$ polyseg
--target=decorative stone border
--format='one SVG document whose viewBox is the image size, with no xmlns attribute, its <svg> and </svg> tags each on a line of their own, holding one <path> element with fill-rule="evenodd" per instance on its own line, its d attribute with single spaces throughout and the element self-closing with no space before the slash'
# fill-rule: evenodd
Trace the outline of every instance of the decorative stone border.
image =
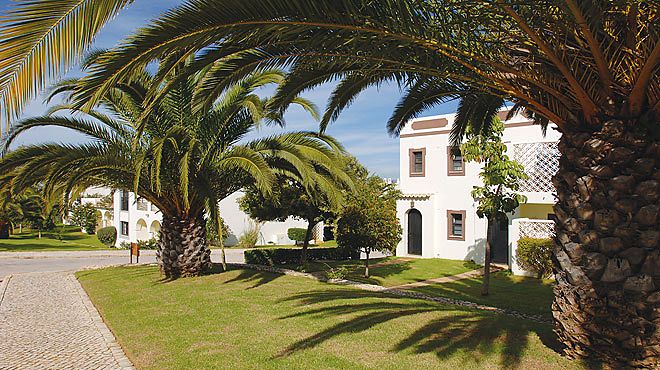
<svg viewBox="0 0 660 370">
<path fill-rule="evenodd" d="M 547 324 L 552 323 L 551 319 L 542 315 L 536 315 L 521 313 L 515 310 L 505 309 L 478 304 L 473 302 L 442 297 L 431 296 L 421 293 L 412 291 L 383 287 L 378 285 L 361 283 L 345 279 L 327 279 L 322 276 L 309 273 L 305 273 L 289 269 L 260 265 L 231 263 L 230 266 L 238 267 L 287 275 L 291 276 L 302 277 L 333 284 L 345 285 L 364 290 L 404 297 L 420 299 L 436 302 L 442 304 L 454 305 L 473 309 L 486 311 L 532 321 L 534 322 Z"/>
<path fill-rule="evenodd" d="M 5 293 L 7 290 L 9 283 L 12 277 L 12 275 L 6 275 L 0 283 L 0 305 L 1 305 L 4 299 Z"/>
<path fill-rule="evenodd" d="M 113 356 L 119 365 L 124 370 L 135 370 L 135 368 L 126 356 L 121 347 L 116 341 L 115 337 L 104 322 L 97 310 L 82 287 L 80 283 L 73 274 L 70 274 L 66 277 L 71 280 L 76 287 L 78 295 L 79 295 L 88 313 L 96 328 L 102 336 L 106 344 L 111 351 Z"/>
</svg>

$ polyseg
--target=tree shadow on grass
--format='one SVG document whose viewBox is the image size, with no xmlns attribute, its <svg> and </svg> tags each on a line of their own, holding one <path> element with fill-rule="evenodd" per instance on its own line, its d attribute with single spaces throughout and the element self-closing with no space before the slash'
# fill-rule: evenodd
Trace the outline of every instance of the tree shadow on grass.
<svg viewBox="0 0 660 370">
<path fill-rule="evenodd" d="M 280 304 L 288 301 L 297 303 L 305 310 L 279 318 L 283 320 L 306 316 L 325 318 L 351 316 L 320 332 L 293 343 L 276 355 L 275 358 L 285 357 L 301 351 L 315 347 L 333 338 L 343 334 L 364 332 L 377 325 L 384 324 L 407 317 L 406 324 L 417 322 L 424 323 L 390 348 L 391 352 L 411 351 L 418 354 L 433 353 L 440 359 L 448 357 L 454 353 L 467 351 L 474 352 L 474 360 L 486 355 L 499 354 L 499 366 L 508 369 L 519 368 L 525 351 L 529 344 L 529 334 L 536 334 L 544 345 L 557 352 L 562 348 L 553 333 L 551 326 L 477 310 L 414 299 L 395 297 L 378 293 L 344 288 L 337 290 L 319 290 L 297 294 L 282 300 Z M 600 365 L 584 364 L 591 368 L 599 368 Z M 429 312 L 437 315 L 429 320 Z M 399 324 L 391 323 L 394 329 Z"/>
<path fill-rule="evenodd" d="M 245 289 L 254 289 L 269 283 L 282 276 L 282 274 L 246 269 L 241 269 L 239 275 L 231 279 L 224 282 L 223 284 L 227 284 L 235 282 L 241 282 L 254 283 L 249 287 Z"/>
</svg>

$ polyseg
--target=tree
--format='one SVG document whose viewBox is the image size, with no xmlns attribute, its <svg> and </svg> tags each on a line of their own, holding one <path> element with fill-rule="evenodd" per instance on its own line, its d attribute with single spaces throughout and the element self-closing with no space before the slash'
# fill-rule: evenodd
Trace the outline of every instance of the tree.
<svg viewBox="0 0 660 370">
<path fill-rule="evenodd" d="M 500 140 L 504 130 L 504 125 L 498 118 L 494 118 L 495 122 L 491 123 L 491 128 L 488 132 L 476 133 L 467 132 L 467 141 L 459 147 L 466 162 L 476 162 L 483 165 L 479 176 L 483 183 L 483 186 L 474 186 L 471 194 L 478 203 L 476 212 L 479 218 L 487 218 L 487 233 L 485 249 L 485 258 L 482 289 L 481 294 L 486 296 L 489 292 L 492 234 L 493 228 L 497 228 L 499 224 L 504 222 L 508 223 L 507 213 L 511 213 L 517 209 L 520 203 L 526 202 L 526 197 L 515 192 L 520 188 L 520 181 L 527 179 L 523 166 L 514 160 L 510 160 L 506 154 L 507 146 Z"/>
<path fill-rule="evenodd" d="M 98 67 L 84 95 L 98 100 L 121 77 L 158 58 L 163 79 L 185 55 L 197 55 L 197 66 L 224 65 L 216 75 L 217 86 L 228 85 L 253 70 L 285 65 L 291 73 L 275 99 L 283 105 L 299 92 L 340 78 L 322 122 L 325 127 L 363 90 L 386 81 L 396 81 L 407 88 L 387 126 L 392 134 L 425 109 L 449 99 L 466 98 L 477 105 L 493 96 L 514 102 L 539 124 L 555 123 L 562 132 L 560 169 L 554 181 L 557 189 L 557 248 L 554 256 L 557 280 L 553 310 L 555 329 L 568 355 L 575 357 L 596 357 L 615 366 L 654 366 L 659 355 L 656 346 L 657 327 L 647 297 L 657 297 L 660 266 L 657 183 L 658 129 L 660 78 L 657 71 L 660 54 L 657 2 L 624 0 L 585 1 L 433 0 L 312 0 L 197 0 L 167 13 L 114 50 Z M 33 16 L 33 2 L 24 1 L 2 34 L 18 35 L 1 48 L 3 58 L 30 71 L 39 82 L 51 69 L 44 57 L 24 63 L 15 57 L 29 53 L 23 42 L 32 40 L 32 23 L 24 20 Z M 40 1 L 66 14 L 67 5 L 55 0 Z M 0 82 L 13 78 L 13 68 L 0 70 Z M 8 99 L 25 101 L 25 88 Z M 49 30 L 49 24 L 38 23 L 37 30 Z M 462 137 L 461 127 L 456 125 L 454 138 Z M 108 17 L 99 16 L 92 31 Z M 81 16 L 73 11 L 65 20 Z M 636 307 L 624 311 L 617 307 Z"/>
<path fill-rule="evenodd" d="M 98 221 L 99 217 L 99 213 L 93 205 L 89 203 L 79 204 L 71 208 L 71 221 L 73 224 L 78 226 L 88 234 L 95 234 Z"/>
<path fill-rule="evenodd" d="M 143 109 L 147 91 L 155 79 L 147 70 L 137 71 L 131 80 L 119 82 L 105 95 L 98 107 L 103 109 L 82 110 L 67 102 L 53 110 L 72 109 L 80 114 L 63 118 L 54 114 L 27 119 L 17 124 L 5 142 L 5 149 L 24 131 L 41 126 L 57 126 L 70 128 L 87 136 L 91 141 L 75 144 L 46 144 L 23 146 L 6 154 L 0 163 L 0 171 L 7 176 L 12 187 L 19 188 L 25 184 L 45 182 L 47 191 L 60 185 L 68 190 L 73 187 L 106 186 L 119 189 L 132 189 L 140 196 L 157 206 L 163 216 L 158 258 L 162 273 L 168 278 L 199 275 L 210 270 L 211 264 L 206 232 L 206 218 L 219 223 L 219 200 L 246 186 L 253 185 L 267 193 L 274 183 L 275 173 L 288 173 L 307 182 L 316 166 L 326 166 L 331 173 L 342 171 L 333 169 L 336 142 L 328 136 L 305 132 L 293 132 L 250 141 L 241 141 L 259 122 L 282 122 L 281 116 L 267 111 L 269 101 L 254 94 L 254 89 L 282 81 L 283 72 L 268 70 L 246 76 L 227 89 L 199 95 L 200 86 L 208 86 L 211 71 L 168 82 L 170 90 L 162 91 L 162 99 L 148 110 Z M 78 88 L 79 81 L 65 81 L 52 92 L 65 94 Z M 312 111 L 314 106 L 301 98 L 298 104 Z"/>
<path fill-rule="evenodd" d="M 323 182 L 318 182 L 307 187 L 297 181 L 283 176 L 278 176 L 277 185 L 270 194 L 264 194 L 255 187 L 247 187 L 245 195 L 240 201 L 240 208 L 253 218 L 261 222 L 270 221 L 284 221 L 290 216 L 307 222 L 307 227 L 304 236 L 300 263 L 304 265 L 307 261 L 307 251 L 314 227 L 319 222 L 332 220 L 336 215 L 336 211 L 342 198 L 341 187 L 348 186 L 348 179 L 335 179 L 331 176 L 326 176 Z M 344 161 L 341 157 L 337 157 L 337 166 L 342 166 Z M 316 172 L 321 176 L 322 172 Z"/>
<path fill-rule="evenodd" d="M 366 254 L 364 277 L 369 277 L 369 258 L 372 251 L 393 252 L 401 239 L 402 229 L 396 214 L 396 200 L 399 194 L 393 184 L 388 184 L 377 176 L 363 176 L 355 179 L 355 188 L 347 198 L 345 204 L 342 208 L 337 221 L 335 234 L 338 245 L 343 248 L 350 248 Z"/>
</svg>

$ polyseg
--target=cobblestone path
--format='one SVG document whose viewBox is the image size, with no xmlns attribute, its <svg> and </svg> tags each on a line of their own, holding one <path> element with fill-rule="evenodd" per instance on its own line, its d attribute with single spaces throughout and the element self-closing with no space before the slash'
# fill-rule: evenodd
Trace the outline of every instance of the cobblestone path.
<svg viewBox="0 0 660 370">
<path fill-rule="evenodd" d="M 71 273 L 60 272 L 56 273 L 44 273 L 22 274 L 4 278 L 0 286 L 0 369 L 133 369 L 133 368 L 80 285 Z"/>
</svg>

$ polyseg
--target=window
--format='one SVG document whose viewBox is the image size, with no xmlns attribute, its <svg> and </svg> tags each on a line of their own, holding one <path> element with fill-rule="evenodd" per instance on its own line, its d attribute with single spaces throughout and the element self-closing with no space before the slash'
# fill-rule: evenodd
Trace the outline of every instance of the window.
<svg viewBox="0 0 660 370">
<path fill-rule="evenodd" d="M 465 240 L 466 211 L 447 211 L 448 235 L 448 240 Z"/>
<path fill-rule="evenodd" d="M 459 148 L 455 147 L 448 147 L 448 176 L 464 176 L 465 174 L 464 162 L 462 154 Z"/>
<path fill-rule="evenodd" d="M 120 196 L 120 206 L 122 211 L 128 211 L 129 209 L 128 191 L 124 190 L 122 190 Z"/>
<path fill-rule="evenodd" d="M 149 205 L 147 200 L 141 197 L 137 199 L 137 209 L 141 211 L 148 211 L 148 207 Z"/>
<path fill-rule="evenodd" d="M 128 236 L 129 234 L 129 227 L 128 222 L 122 221 L 120 222 L 121 228 L 121 235 Z"/>
<path fill-rule="evenodd" d="M 425 147 L 420 149 L 410 149 L 409 153 L 410 159 L 410 177 L 421 177 L 425 176 Z"/>
</svg>

